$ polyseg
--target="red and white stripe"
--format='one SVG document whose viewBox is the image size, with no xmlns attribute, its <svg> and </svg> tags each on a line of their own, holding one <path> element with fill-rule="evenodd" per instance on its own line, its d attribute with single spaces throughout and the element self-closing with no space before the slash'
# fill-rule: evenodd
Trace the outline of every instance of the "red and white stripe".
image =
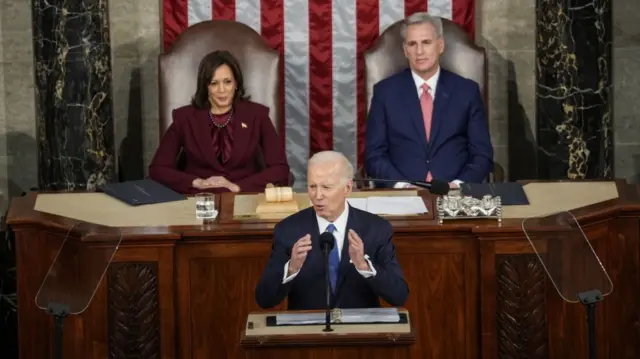
<svg viewBox="0 0 640 359">
<path fill-rule="evenodd" d="M 280 50 L 284 59 L 282 73 L 285 86 L 282 94 L 285 122 L 283 133 L 290 165 L 297 179 L 306 178 L 306 163 L 310 155 L 321 150 L 334 149 L 343 152 L 352 162 L 356 168 L 362 165 L 366 116 L 365 109 L 366 96 L 365 92 L 362 54 L 389 25 L 415 12 L 428 10 L 431 14 L 454 20 L 473 36 L 475 0 L 190 0 L 163 0 L 163 32 L 165 49 L 169 46 L 178 34 L 189 26 L 202 21 L 213 19 L 235 20 L 246 24 L 262 35 L 265 40 L 272 48 Z M 298 184 L 305 184 L 302 179 Z"/>
</svg>

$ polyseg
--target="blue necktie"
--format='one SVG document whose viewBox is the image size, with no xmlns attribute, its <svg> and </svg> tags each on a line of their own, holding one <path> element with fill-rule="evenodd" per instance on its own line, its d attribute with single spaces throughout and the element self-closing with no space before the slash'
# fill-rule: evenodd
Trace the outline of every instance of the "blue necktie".
<svg viewBox="0 0 640 359">
<path fill-rule="evenodd" d="M 329 272 L 331 288 L 333 293 L 335 294 L 339 263 L 340 263 L 337 241 L 336 241 L 332 250 L 329 255 Z M 336 228 L 333 224 L 328 224 L 326 231 L 333 234 Z"/>
</svg>

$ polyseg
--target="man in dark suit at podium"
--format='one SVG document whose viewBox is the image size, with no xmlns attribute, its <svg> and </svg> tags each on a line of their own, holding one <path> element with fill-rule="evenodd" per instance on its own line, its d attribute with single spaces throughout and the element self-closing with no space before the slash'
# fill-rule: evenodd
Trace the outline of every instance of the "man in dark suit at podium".
<svg viewBox="0 0 640 359">
<path fill-rule="evenodd" d="M 376 215 L 351 207 L 345 200 L 352 190 L 353 166 L 340 152 L 326 151 L 315 154 L 308 162 L 308 193 L 312 206 L 288 217 L 275 226 L 272 252 L 265 270 L 255 290 L 256 302 L 264 309 L 276 306 L 288 297 L 288 309 L 296 310 L 326 309 L 325 261 L 319 239 L 321 233 L 326 231 L 332 233 L 336 243 L 329 255 L 329 265 L 331 289 L 331 307 L 357 308 L 380 307 L 379 298 L 394 306 L 403 306 L 407 299 L 409 290 L 400 266 L 396 261 L 395 250 L 392 240 L 392 226 L 388 221 Z"/>
</svg>

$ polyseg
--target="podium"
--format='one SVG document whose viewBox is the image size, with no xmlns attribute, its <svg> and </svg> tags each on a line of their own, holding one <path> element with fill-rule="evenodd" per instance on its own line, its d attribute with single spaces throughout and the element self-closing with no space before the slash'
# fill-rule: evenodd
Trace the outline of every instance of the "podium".
<svg viewBox="0 0 640 359">
<path fill-rule="evenodd" d="M 331 349 L 344 352 L 346 359 L 379 357 L 378 353 L 363 357 L 357 354 L 370 347 L 391 353 L 390 357 L 403 357 L 409 347 L 413 358 L 469 359 L 474 358 L 587 358 L 589 333 L 583 302 L 571 303 L 566 293 L 580 294 L 598 288 L 603 298 L 595 307 L 595 336 L 599 358 L 640 359 L 640 334 L 636 318 L 640 318 L 638 275 L 640 268 L 640 185 L 621 182 L 572 181 L 524 184 L 530 206 L 505 206 L 501 224 L 494 220 L 452 220 L 439 224 L 434 210 L 437 199 L 422 191 L 429 214 L 389 218 L 394 230 L 393 242 L 411 292 L 406 304 L 415 341 L 412 345 L 398 345 L 407 337 L 382 335 L 355 343 L 355 334 L 322 336 L 315 333 L 310 339 L 276 336 L 270 332 L 258 334 L 246 333 L 249 313 L 259 310 L 255 302 L 255 286 L 267 263 L 272 247 L 274 220 L 241 217 L 246 213 L 234 211 L 240 196 L 231 192 L 217 195 L 217 221 L 205 224 L 195 218 L 193 200 L 133 208 L 102 193 L 33 193 L 13 198 L 6 222 L 15 239 L 18 280 L 19 359 L 50 358 L 56 347 L 54 319 L 44 311 L 53 303 L 71 303 L 65 297 L 34 301 L 69 230 L 81 221 L 117 228 L 112 244 L 98 251 L 107 254 L 121 235 L 122 241 L 97 288 L 83 277 L 83 292 L 96 289 L 88 308 L 75 316 L 74 303 L 64 320 L 63 359 L 118 358 L 144 353 L 144 357 L 172 359 L 248 358 L 247 352 L 269 356 L 280 351 L 282 358 L 301 357 L 300 352 L 331 353 Z M 575 226 L 544 221 L 546 214 L 567 210 L 581 227 L 614 285 L 608 296 L 609 285 L 579 285 L 583 279 L 605 278 L 585 240 L 572 235 Z M 108 259 L 92 260 L 83 255 L 85 271 L 68 271 L 96 278 Z M 65 247 L 79 242 L 85 248 L 94 232 L 81 231 L 70 237 Z M 582 277 L 575 280 L 573 268 L 580 268 Z M 550 278 L 545 269 L 561 274 Z M 286 303 L 269 311 L 286 310 Z M 562 289 L 559 295 L 553 283 Z"/>
<path fill-rule="evenodd" d="M 284 312 L 252 312 L 248 315 L 240 342 L 246 354 L 245 358 L 258 359 L 279 359 L 311 357 L 315 358 L 332 359 L 355 357 L 372 359 L 377 358 L 391 358 L 398 359 L 411 357 L 411 345 L 416 341 L 411 321 L 407 310 L 401 309 L 399 313 L 405 320 L 398 323 L 353 324 L 349 323 L 332 323 L 333 332 L 323 332 L 325 325 L 275 325 L 274 320 L 276 315 Z"/>
</svg>

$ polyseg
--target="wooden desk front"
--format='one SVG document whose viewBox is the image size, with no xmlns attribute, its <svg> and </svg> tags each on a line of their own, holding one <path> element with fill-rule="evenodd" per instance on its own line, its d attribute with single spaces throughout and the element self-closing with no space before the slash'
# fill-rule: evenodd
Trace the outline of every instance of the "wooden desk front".
<svg viewBox="0 0 640 359">
<path fill-rule="evenodd" d="M 241 344 L 248 358 L 263 359 L 308 358 L 339 359 L 355 357 L 387 359 L 391 358 L 398 359 L 411 358 L 411 346 L 415 341 L 410 315 L 407 310 L 400 308 L 399 312 L 407 317 L 407 321 L 403 323 L 361 324 L 336 324 L 332 326 L 333 332 L 327 333 L 323 332 L 326 325 L 267 326 L 267 316 L 276 316 L 279 312 L 258 312 L 249 314 L 242 335 Z"/>
<path fill-rule="evenodd" d="M 245 358 L 240 342 L 247 315 L 258 308 L 254 300 L 254 288 L 270 253 L 273 222 L 224 221 L 233 202 L 233 194 L 220 197 L 220 216 L 216 223 L 206 225 L 122 227 L 124 239 L 105 277 L 86 312 L 66 319 L 64 340 L 65 358 Z M 583 306 L 565 303 L 556 293 L 522 231 L 520 219 L 505 219 L 501 226 L 492 221 L 451 222 L 440 225 L 431 218 L 404 218 L 392 220 L 398 258 L 408 280 L 410 295 L 405 307 L 411 312 L 416 340 L 412 347 L 412 358 L 549 358 L 586 357 L 586 326 Z M 613 358 L 640 358 L 640 310 L 636 302 L 640 294 L 640 192 L 637 186 L 617 183 L 619 198 L 573 210 L 614 282 L 614 292 L 598 305 L 596 318 L 599 356 Z M 37 193 L 12 200 L 8 220 L 15 235 L 17 244 L 20 358 L 47 358 L 52 344 L 52 321 L 33 301 L 67 230 L 76 220 L 33 210 Z M 426 195 L 431 207 L 434 199 Z"/>
</svg>

